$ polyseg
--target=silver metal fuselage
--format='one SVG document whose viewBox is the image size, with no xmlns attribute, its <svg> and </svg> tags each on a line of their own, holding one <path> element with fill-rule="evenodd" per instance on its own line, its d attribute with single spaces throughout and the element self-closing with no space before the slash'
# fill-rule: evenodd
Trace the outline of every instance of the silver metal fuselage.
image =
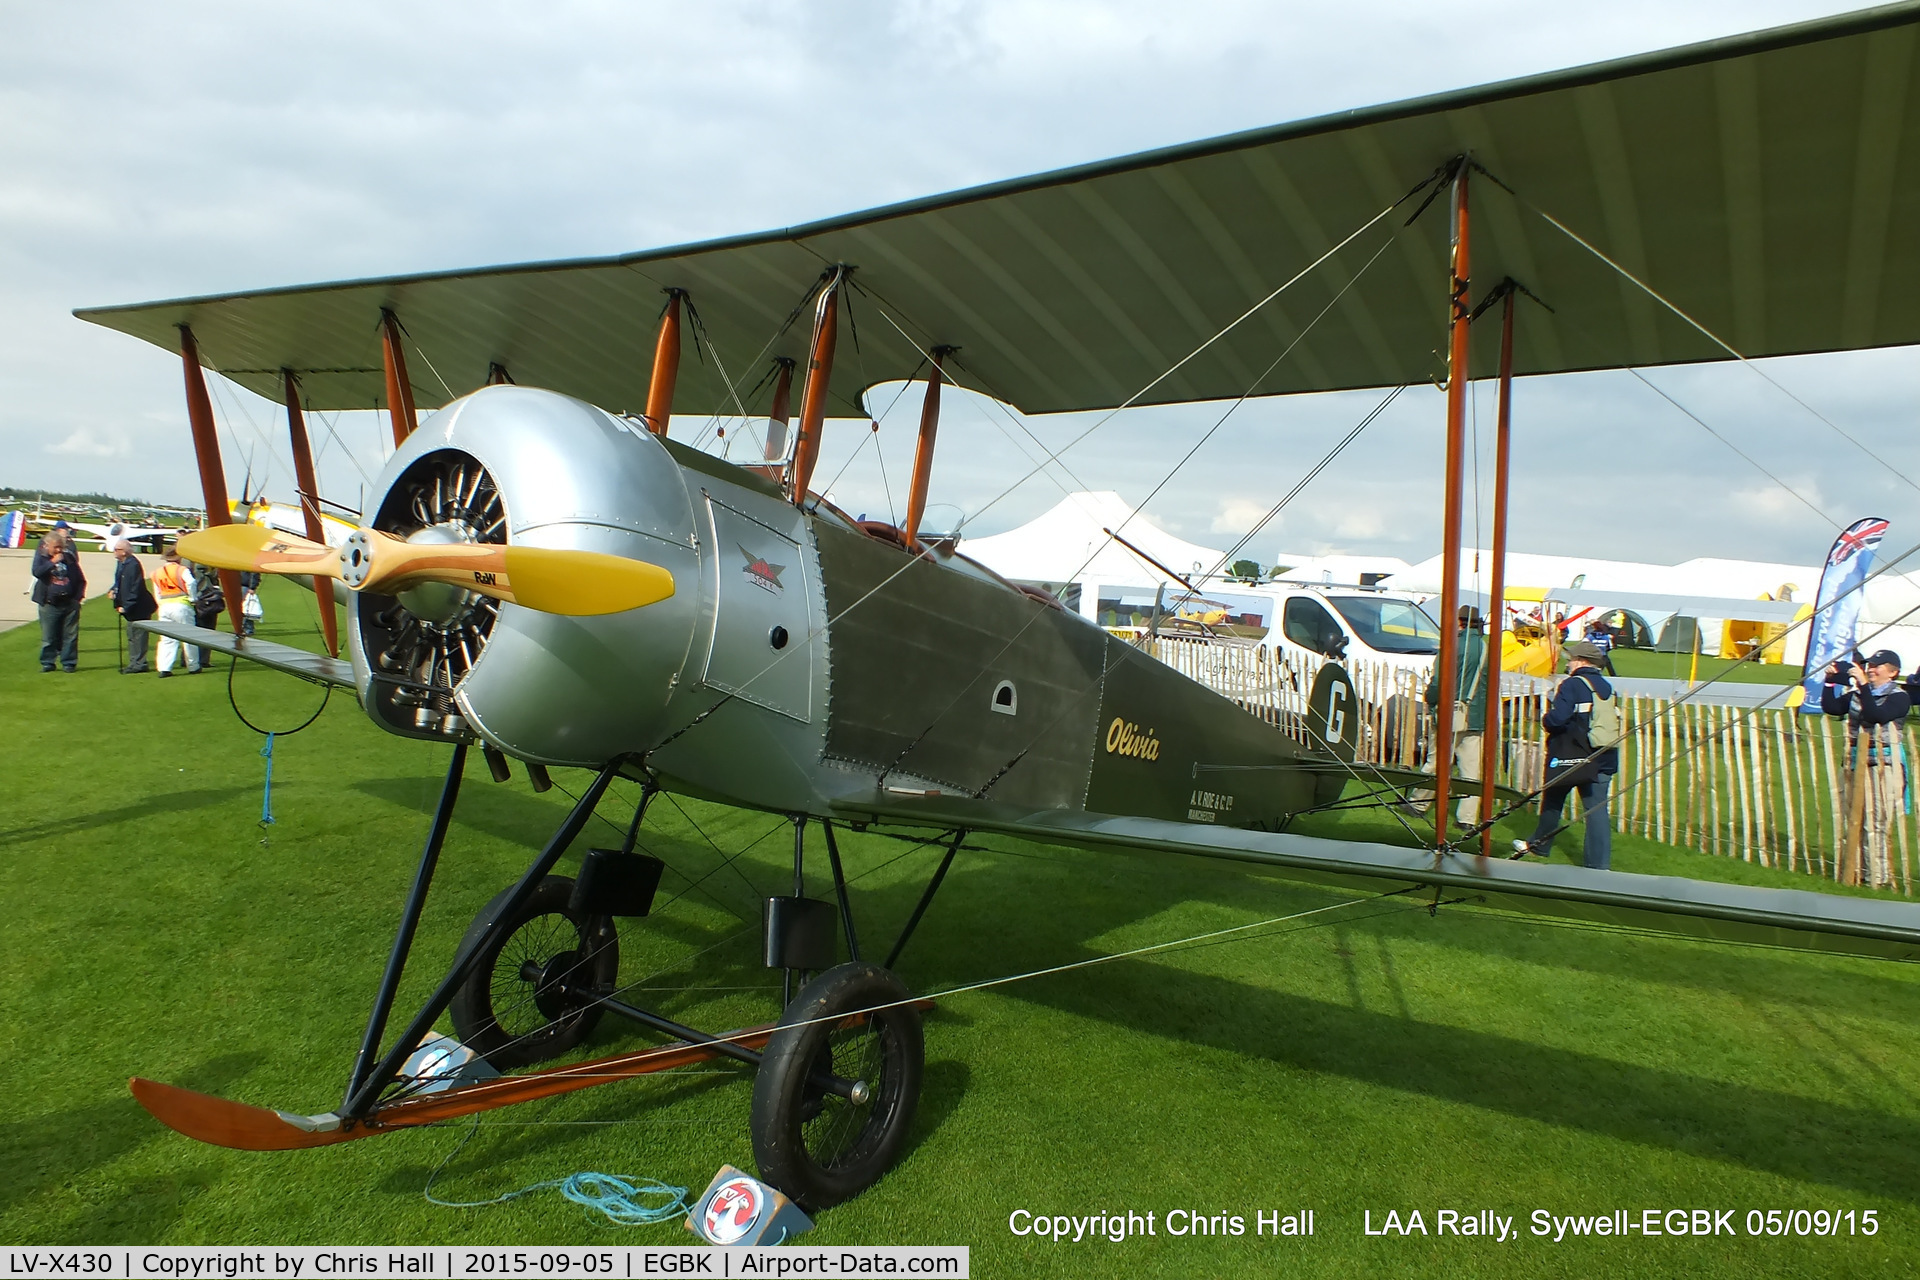
<svg viewBox="0 0 1920 1280">
<path fill-rule="evenodd" d="M 648 752 L 710 710 L 715 713 L 648 762 L 688 790 L 741 804 L 797 812 L 824 812 L 821 762 L 828 667 L 824 601 L 809 517 L 750 475 L 721 463 L 694 470 L 703 455 L 668 446 L 638 423 L 549 391 L 497 385 L 462 398 L 427 418 L 390 459 L 377 481 L 372 511 L 413 463 L 437 451 L 456 450 L 484 465 L 501 493 L 513 545 L 594 551 L 652 562 L 673 573 L 675 595 L 643 609 L 603 616 L 567 617 L 505 604 L 480 655 L 452 693 L 463 729 L 512 756 L 548 765 L 600 766 L 612 758 Z M 360 701 L 369 706 L 378 680 L 364 625 L 374 603 L 356 594 L 348 631 Z M 440 741 L 454 735 L 382 721 L 391 731 Z"/>
</svg>

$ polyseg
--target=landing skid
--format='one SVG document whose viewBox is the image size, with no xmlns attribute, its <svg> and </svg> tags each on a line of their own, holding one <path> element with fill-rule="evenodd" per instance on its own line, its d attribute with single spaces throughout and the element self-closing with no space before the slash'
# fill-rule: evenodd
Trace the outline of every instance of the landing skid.
<svg viewBox="0 0 1920 1280">
<path fill-rule="evenodd" d="M 382 1104 L 357 1120 L 335 1114 L 304 1116 L 240 1103 L 138 1077 L 129 1082 L 134 1097 L 159 1121 L 183 1135 L 211 1145 L 254 1151 L 303 1149 L 344 1142 L 452 1119 L 706 1061 L 722 1055 L 714 1044 L 681 1043 L 515 1076 L 498 1078 L 426 1096 Z M 762 1049 L 776 1028 L 767 1025 L 724 1034 L 714 1039 L 749 1051 Z"/>
<path fill-rule="evenodd" d="M 457 801 L 467 749 L 457 745 L 343 1100 L 336 1112 L 306 1115 L 244 1104 L 139 1077 L 129 1081 L 133 1096 L 161 1123 L 196 1141 L 242 1150 L 297 1150 L 356 1140 L 721 1058 L 741 1061 L 754 1070 L 753 1138 L 763 1175 L 810 1212 L 849 1199 L 887 1171 L 904 1145 L 917 1101 L 923 1061 L 921 1015 L 932 1002 L 912 999 L 889 968 L 863 961 L 834 828 L 822 821 L 837 903 L 806 899 L 803 860 L 806 818 L 795 818 L 794 897 L 769 900 L 768 965 L 787 970 L 785 1012 L 779 1022 L 712 1035 L 616 998 L 617 941 L 610 914 L 645 915 L 649 906 L 564 907 L 571 881 L 550 875 L 627 762 L 615 759 L 600 771 L 521 878 L 486 907 L 463 939 L 446 977 L 390 1045 L 387 1024 Z M 467 1029 L 459 1037 L 499 1069 L 561 1054 L 607 1013 L 671 1038 L 673 1043 L 586 1062 L 463 1082 L 407 1076 L 406 1065 L 450 1007 L 457 1030 L 477 1017 L 468 990 L 496 990 L 503 979 L 526 984 L 517 1011 L 537 1005 L 549 1031 L 506 1036 L 486 1004 L 477 1026 L 499 1037 L 490 1048 Z M 502 962 L 502 949 L 531 918 L 551 919 L 565 911 L 580 935 L 552 955 Z M 965 837 L 958 832 L 887 958 L 892 966 L 923 916 Z M 648 781 L 619 855 L 599 850 L 591 858 L 632 856 L 637 833 L 657 788 Z M 843 930 L 851 960 L 835 964 L 832 924 Z M 783 940 L 771 926 L 783 902 L 794 926 Z M 595 978 L 596 949 L 605 945 L 606 970 Z"/>
</svg>

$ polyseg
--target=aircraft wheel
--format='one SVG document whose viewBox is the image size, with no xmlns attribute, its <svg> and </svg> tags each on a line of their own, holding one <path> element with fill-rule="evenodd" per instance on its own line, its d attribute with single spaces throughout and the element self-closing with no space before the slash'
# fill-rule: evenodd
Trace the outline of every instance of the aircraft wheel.
<svg viewBox="0 0 1920 1280">
<path fill-rule="evenodd" d="M 893 973 L 876 965 L 856 961 L 827 970 L 805 986 L 786 1010 L 767 1045 L 756 1079 L 751 1113 L 754 1148 L 760 1175 L 810 1213 L 849 1200 L 881 1177 L 895 1163 L 908 1134 L 919 1097 L 924 1063 L 923 1031 L 919 1011 L 906 1003 L 908 991 Z M 865 1085 L 865 1096 L 859 1103 L 821 1088 L 810 1079 L 819 1072 Z M 881 1006 L 890 1006 L 850 1023 L 845 1016 Z"/>
<path fill-rule="evenodd" d="M 483 952 L 450 1004 L 456 1037 L 500 1070 L 530 1065 L 559 1055 L 582 1040 L 598 1022 L 603 1011 L 579 990 L 612 991 L 618 971 L 618 937 L 610 916 L 576 916 L 569 909 L 574 880 L 561 876 L 546 876 L 506 927 Z M 462 940 L 461 953 L 505 907 L 510 889 L 503 891 L 480 912 Z"/>
</svg>

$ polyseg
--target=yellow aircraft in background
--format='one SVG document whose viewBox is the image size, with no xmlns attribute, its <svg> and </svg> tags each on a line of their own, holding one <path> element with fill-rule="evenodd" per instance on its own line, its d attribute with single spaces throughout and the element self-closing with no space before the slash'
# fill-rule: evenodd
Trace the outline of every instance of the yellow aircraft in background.
<svg viewBox="0 0 1920 1280">
<path fill-rule="evenodd" d="M 305 539 L 308 533 L 301 506 L 272 502 L 262 497 L 249 500 L 231 500 L 228 504 L 233 523 L 248 523 Z M 327 546 L 337 548 L 343 547 L 347 539 L 358 527 L 354 524 L 321 511 L 320 516 Z"/>
</svg>

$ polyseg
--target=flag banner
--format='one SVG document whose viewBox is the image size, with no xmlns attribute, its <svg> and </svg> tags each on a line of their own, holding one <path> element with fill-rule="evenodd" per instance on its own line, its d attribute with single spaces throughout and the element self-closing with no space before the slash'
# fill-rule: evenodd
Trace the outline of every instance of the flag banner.
<svg viewBox="0 0 1920 1280">
<path fill-rule="evenodd" d="M 0 518 L 0 547 L 16 548 L 24 546 L 26 519 L 24 514 L 19 512 L 10 512 Z"/>
<path fill-rule="evenodd" d="M 1825 561 L 1815 602 L 1802 683 L 1806 694 L 1800 710 L 1813 715 L 1821 712 L 1821 695 L 1827 667 L 1835 661 L 1851 660 L 1856 644 L 1857 626 L 1863 603 L 1863 585 L 1889 523 L 1885 518 L 1864 518 L 1851 525 L 1834 540 Z"/>
</svg>

